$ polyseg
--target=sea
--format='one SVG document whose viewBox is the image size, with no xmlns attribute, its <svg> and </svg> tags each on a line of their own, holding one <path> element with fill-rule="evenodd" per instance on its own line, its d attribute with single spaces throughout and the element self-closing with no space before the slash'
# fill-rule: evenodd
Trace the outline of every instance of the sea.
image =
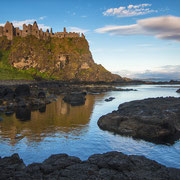
<svg viewBox="0 0 180 180">
<path fill-rule="evenodd" d="M 42 162 L 53 154 L 65 153 L 72 156 L 76 156 L 85 161 L 90 155 L 97 153 L 104 153 L 110 151 L 118 151 L 130 155 L 142 155 L 148 158 L 156 161 L 168 167 L 180 168 L 180 140 L 177 140 L 173 145 L 169 144 L 164 145 L 160 144 L 156 144 L 142 140 L 132 139 L 134 138 L 119 135 L 106 131 L 101 130 L 96 123 L 100 117 L 117 109 L 121 103 L 153 97 L 167 97 L 171 96 L 176 97 L 180 97 L 180 93 L 176 93 L 176 90 L 180 88 L 180 85 L 134 85 L 124 86 L 120 88 L 132 88 L 138 91 L 116 91 L 106 92 L 102 94 L 91 95 L 87 95 L 85 105 L 72 107 L 71 105 L 67 104 L 63 101 L 61 95 L 57 100 L 57 101 L 47 105 L 45 109 L 40 111 L 32 111 L 30 115 L 30 120 L 26 121 L 19 120 L 16 116 L 16 113 L 10 116 L 0 115 L 3 119 L 0 123 L 0 156 L 2 157 L 9 156 L 17 152 L 26 164 L 28 164 L 35 162 Z M 112 102 L 106 102 L 105 99 L 110 97 L 116 97 Z"/>
</svg>

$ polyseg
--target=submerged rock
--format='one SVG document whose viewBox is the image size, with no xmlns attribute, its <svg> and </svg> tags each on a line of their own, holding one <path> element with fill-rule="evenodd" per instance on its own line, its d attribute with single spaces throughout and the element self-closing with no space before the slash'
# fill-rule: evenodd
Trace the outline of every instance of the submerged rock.
<svg viewBox="0 0 180 180">
<path fill-rule="evenodd" d="M 64 101 L 65 102 L 71 104 L 73 106 L 84 105 L 85 103 L 86 97 L 85 99 L 86 93 L 71 93 L 66 95 L 65 95 L 63 99 Z"/>
<path fill-rule="evenodd" d="M 95 154 L 89 157 L 87 161 L 81 161 L 78 157 L 69 156 L 66 154 L 59 154 L 51 156 L 42 163 L 35 163 L 25 166 L 23 162 L 16 153 L 10 157 L 7 157 L 0 159 L 0 169 L 1 175 L 0 179 L 24 179 L 28 180 L 37 179 L 100 179 L 122 179 L 126 180 L 139 179 L 139 180 L 143 179 L 150 180 L 155 179 L 159 180 L 166 179 L 171 179 L 173 180 L 180 179 L 180 170 L 173 168 L 168 168 L 152 160 L 147 159 L 143 156 L 129 155 L 129 156 L 119 152 L 110 152 L 102 154 Z"/>
<path fill-rule="evenodd" d="M 121 104 L 118 109 L 118 110 L 103 116 L 98 120 L 98 125 L 101 129 L 111 131 L 123 135 L 131 136 L 137 138 L 143 139 L 151 142 L 158 143 L 172 143 L 180 138 L 180 98 L 168 97 L 166 98 L 152 98 L 141 100 L 133 101 Z"/>
</svg>

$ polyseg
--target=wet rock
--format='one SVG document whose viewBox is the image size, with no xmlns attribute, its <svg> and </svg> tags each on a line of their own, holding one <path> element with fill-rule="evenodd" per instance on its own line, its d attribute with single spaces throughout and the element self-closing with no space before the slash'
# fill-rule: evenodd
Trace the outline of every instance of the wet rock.
<svg viewBox="0 0 180 180">
<path fill-rule="evenodd" d="M 38 98 L 46 98 L 46 93 L 42 91 L 38 93 Z"/>
<path fill-rule="evenodd" d="M 104 100 L 107 102 L 109 102 L 115 99 L 115 97 L 110 97 Z"/>
<path fill-rule="evenodd" d="M 14 112 L 15 111 L 8 111 L 4 113 L 8 116 L 11 116 Z"/>
<path fill-rule="evenodd" d="M 69 180 L 74 179 L 121 179 L 125 180 L 140 179 L 144 179 L 148 180 L 157 179 L 157 180 L 168 179 L 176 180 L 180 178 L 180 170 L 173 168 L 168 168 L 154 161 L 148 159 L 143 156 L 128 155 L 118 152 L 110 152 L 102 154 L 95 154 L 89 157 L 87 161 L 81 161 L 78 157 L 69 156 L 66 154 L 61 154 L 53 155 L 47 159 L 42 163 L 35 163 L 25 166 L 23 162 L 16 153 L 10 157 L 0 159 L 0 169 L 1 175 L 0 179 L 18 179 L 54 179 L 52 180 L 60 179 L 64 180 L 65 179 Z"/>
<path fill-rule="evenodd" d="M 151 142 L 158 143 L 174 143 L 174 141 L 178 140 L 180 136 L 180 98 L 166 97 L 168 98 L 152 98 L 124 103 L 119 106 L 118 110 L 101 117 L 98 121 L 98 125 L 101 129 L 111 131 L 123 135 L 131 136 L 137 138 L 143 139 Z"/>
<path fill-rule="evenodd" d="M 17 173 L 24 170 L 26 166 L 25 165 L 22 159 L 21 160 L 18 154 L 13 154 L 12 156 L 3 158 L 0 159 L 0 173 L 1 171 L 0 179 L 13 179 L 13 178 L 15 175 Z"/>
<path fill-rule="evenodd" d="M 180 93 L 180 89 L 179 89 L 175 92 Z"/>
<path fill-rule="evenodd" d="M 63 98 L 64 102 L 71 104 L 73 106 L 84 105 L 85 103 L 86 97 L 85 99 L 86 93 L 71 93 L 69 94 L 68 94 Z"/>
<path fill-rule="evenodd" d="M 14 92 L 11 88 L 5 87 L 7 88 L 0 88 L 0 99 L 10 99 L 14 98 Z"/>
<path fill-rule="evenodd" d="M 15 96 L 18 97 L 24 96 L 29 97 L 30 95 L 30 89 L 29 85 L 24 85 L 26 84 L 22 85 L 19 85 L 15 90 Z"/>
</svg>

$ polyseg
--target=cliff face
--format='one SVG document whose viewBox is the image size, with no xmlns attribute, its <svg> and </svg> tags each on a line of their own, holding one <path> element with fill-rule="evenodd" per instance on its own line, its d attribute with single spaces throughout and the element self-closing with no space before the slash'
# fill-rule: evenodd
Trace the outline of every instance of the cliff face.
<svg viewBox="0 0 180 180">
<path fill-rule="evenodd" d="M 89 47 L 87 40 L 84 38 L 79 37 L 75 38 L 50 38 L 47 40 L 38 39 L 31 35 L 23 38 L 21 37 L 15 37 L 12 41 L 8 41 L 6 37 L 0 37 L 0 66 L 2 69 L 2 64 L 6 64 L 6 67 L 10 67 L 15 71 L 26 73 L 31 76 L 40 76 L 49 79 L 53 78 L 54 79 L 62 80 L 91 81 L 124 81 L 121 77 L 113 74 L 106 70 L 102 65 L 98 65 L 94 63 Z"/>
</svg>

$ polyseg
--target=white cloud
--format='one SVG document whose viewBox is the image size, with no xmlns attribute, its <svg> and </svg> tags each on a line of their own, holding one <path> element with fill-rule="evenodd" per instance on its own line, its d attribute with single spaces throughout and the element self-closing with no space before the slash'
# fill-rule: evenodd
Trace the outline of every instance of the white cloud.
<svg viewBox="0 0 180 180">
<path fill-rule="evenodd" d="M 138 20 L 135 24 L 123 26 L 107 26 L 94 30 L 98 33 L 108 33 L 112 35 L 151 35 L 156 37 L 156 38 L 172 40 L 179 41 L 180 43 L 180 17 L 170 16 L 160 16 L 162 17 L 145 18 L 147 19 Z"/>
<path fill-rule="evenodd" d="M 176 79 L 180 79 L 180 65 L 167 65 L 165 66 L 157 67 L 156 69 L 152 70 L 146 70 L 143 72 L 135 72 L 127 70 L 124 70 L 113 72 L 119 74 L 124 77 L 141 79 L 165 79 L 169 80 L 174 79 L 174 80 Z"/>
<path fill-rule="evenodd" d="M 127 17 L 136 16 L 143 15 L 155 12 L 157 12 L 157 10 L 153 10 L 149 8 L 153 5 L 151 4 L 140 4 L 138 5 L 130 5 L 126 7 L 122 6 L 118 8 L 112 8 L 108 9 L 104 12 L 103 13 L 104 16 L 112 16 L 123 17 Z"/>
<path fill-rule="evenodd" d="M 34 19 L 27 19 L 29 20 L 17 21 L 12 21 L 12 22 L 15 28 L 16 27 L 20 27 L 18 28 L 22 29 L 24 23 L 25 24 L 27 25 L 28 24 L 33 24 L 35 20 L 36 21 L 38 20 Z M 42 28 L 45 32 L 45 30 L 50 29 L 50 27 L 43 24 L 38 24 L 39 28 Z M 0 23 L 0 26 L 4 26 L 5 24 L 6 23 L 2 23 L 1 25 Z"/>
<path fill-rule="evenodd" d="M 46 31 L 48 28 L 50 31 L 50 26 L 47 26 L 43 24 L 38 24 L 39 30 L 41 27 L 43 31 Z"/>
<path fill-rule="evenodd" d="M 80 28 L 78 27 L 68 27 L 67 29 L 69 30 L 67 31 L 80 33 L 85 33 L 89 31 L 90 30 Z"/>
<path fill-rule="evenodd" d="M 45 16 L 41 16 L 43 17 L 39 17 L 39 20 L 43 20 L 47 17 Z"/>
</svg>

